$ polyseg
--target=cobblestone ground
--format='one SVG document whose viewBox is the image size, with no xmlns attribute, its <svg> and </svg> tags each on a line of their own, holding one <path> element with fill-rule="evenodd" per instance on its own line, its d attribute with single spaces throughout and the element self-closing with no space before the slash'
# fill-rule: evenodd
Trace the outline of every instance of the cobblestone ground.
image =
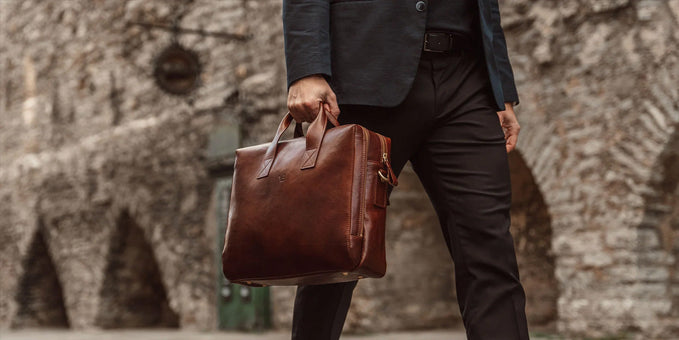
<svg viewBox="0 0 679 340">
<path fill-rule="evenodd" d="M 256 333 L 216 332 L 170 331 L 146 330 L 100 331 L 76 331 L 50 330 L 21 330 L 19 331 L 0 331 L 0 340 L 290 340 L 290 333 L 282 332 Z M 420 332 L 386 333 L 371 335 L 342 336 L 342 340 L 462 340 L 466 339 L 463 331 L 436 331 Z M 561 338 L 551 337 L 543 337 L 532 335 L 531 340 L 555 340 Z"/>
</svg>

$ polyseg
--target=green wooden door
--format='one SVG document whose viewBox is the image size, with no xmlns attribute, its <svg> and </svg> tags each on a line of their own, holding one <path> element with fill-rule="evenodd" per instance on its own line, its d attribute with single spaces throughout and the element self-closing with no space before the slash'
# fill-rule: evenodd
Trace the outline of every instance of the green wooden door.
<svg viewBox="0 0 679 340">
<path fill-rule="evenodd" d="M 218 289 L 217 296 L 218 320 L 220 329 L 239 330 L 262 330 L 271 328 L 269 287 L 249 287 L 231 283 L 224 277 L 221 268 L 221 252 L 223 248 L 231 187 L 231 177 L 226 178 L 219 178 L 216 182 L 215 190 L 217 206 L 218 245 L 219 261 Z"/>
</svg>

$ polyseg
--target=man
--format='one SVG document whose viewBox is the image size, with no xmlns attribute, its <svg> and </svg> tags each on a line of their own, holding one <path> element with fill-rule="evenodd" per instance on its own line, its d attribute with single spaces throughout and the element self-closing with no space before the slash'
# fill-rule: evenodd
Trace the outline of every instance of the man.
<svg viewBox="0 0 679 340">
<path fill-rule="evenodd" d="M 509 232 L 511 192 L 507 153 L 514 149 L 520 128 L 512 108 L 519 102 L 502 28 L 497 0 L 283 0 L 283 18 L 288 89 L 288 110 L 297 121 L 313 121 L 321 104 L 342 123 L 357 123 L 392 139 L 392 166 L 397 176 L 409 159 L 436 210 L 447 246 L 454 261 L 458 302 L 469 340 L 501 340 L 528 339 L 524 290 L 520 282 L 512 236 Z M 293 340 L 314 340 L 339 339 L 356 282 L 338 284 L 298 286 L 295 303 L 292 334 Z"/>
</svg>

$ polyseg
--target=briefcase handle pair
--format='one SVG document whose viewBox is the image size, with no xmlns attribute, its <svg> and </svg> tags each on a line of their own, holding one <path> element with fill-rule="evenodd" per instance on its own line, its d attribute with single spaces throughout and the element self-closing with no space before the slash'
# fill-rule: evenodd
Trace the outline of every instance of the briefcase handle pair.
<svg viewBox="0 0 679 340">
<path fill-rule="evenodd" d="M 309 169 L 315 166 L 322 140 L 325 134 L 328 119 L 335 126 L 341 125 L 336 118 L 331 114 L 327 113 L 323 106 L 324 102 L 322 100 L 319 105 L 319 112 L 314 121 L 310 124 L 306 138 L 306 150 L 303 155 L 301 169 Z M 276 156 L 278 143 L 282 134 L 287 130 L 293 119 L 289 110 L 280 123 L 275 136 L 268 148 L 263 159 L 261 168 L 256 179 L 260 179 L 268 176 Z M 302 124 L 296 121 L 295 132 L 295 138 L 303 136 Z"/>
</svg>

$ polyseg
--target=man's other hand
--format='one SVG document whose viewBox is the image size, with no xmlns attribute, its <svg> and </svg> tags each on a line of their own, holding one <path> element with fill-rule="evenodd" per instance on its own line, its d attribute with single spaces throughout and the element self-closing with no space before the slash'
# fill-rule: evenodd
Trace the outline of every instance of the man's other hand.
<svg viewBox="0 0 679 340">
<path fill-rule="evenodd" d="M 506 147 L 507 153 L 513 150 L 516 146 L 520 129 L 520 126 L 516 117 L 513 107 L 512 103 L 507 102 L 505 105 L 505 110 L 497 112 L 499 117 L 500 123 L 503 129 L 506 142 Z"/>
<path fill-rule="evenodd" d="M 322 74 L 315 74 L 298 79 L 292 83 L 288 92 L 287 106 L 293 118 L 298 122 L 310 122 L 315 119 L 319 111 L 319 103 L 324 101 L 324 109 L 336 118 L 339 117 L 340 112 L 335 94 Z"/>
</svg>

